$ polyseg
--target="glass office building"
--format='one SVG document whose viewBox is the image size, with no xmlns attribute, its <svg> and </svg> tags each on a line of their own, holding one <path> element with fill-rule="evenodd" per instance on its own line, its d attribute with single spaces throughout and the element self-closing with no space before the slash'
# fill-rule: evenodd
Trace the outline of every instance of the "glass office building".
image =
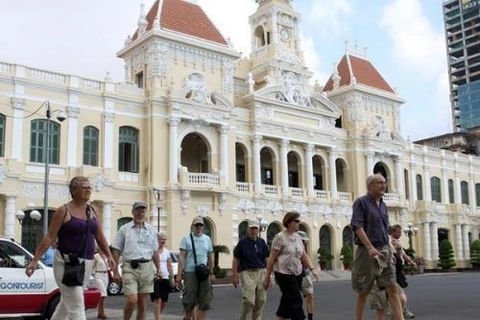
<svg viewBox="0 0 480 320">
<path fill-rule="evenodd" d="M 479 88 L 480 74 L 480 0 L 444 0 L 443 6 L 449 77 L 453 124 L 455 131 L 466 131 L 480 126 L 480 92 Z"/>
</svg>

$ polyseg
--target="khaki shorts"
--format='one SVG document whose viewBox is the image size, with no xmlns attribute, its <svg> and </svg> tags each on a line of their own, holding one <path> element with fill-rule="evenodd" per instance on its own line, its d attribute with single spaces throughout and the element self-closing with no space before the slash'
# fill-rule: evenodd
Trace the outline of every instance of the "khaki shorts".
<svg viewBox="0 0 480 320">
<path fill-rule="evenodd" d="M 385 266 L 381 269 L 376 260 L 369 255 L 368 249 L 364 246 L 358 246 L 355 255 L 355 259 L 352 270 L 351 280 L 353 289 L 358 293 L 368 294 L 371 290 L 376 280 L 379 287 L 383 289 L 396 283 L 395 268 L 394 264 L 392 262 L 392 253 L 389 246 L 385 246 L 381 248 L 377 248 L 384 256 Z"/>
<path fill-rule="evenodd" d="M 303 278 L 302 282 L 302 286 L 301 289 L 303 294 L 306 295 L 312 294 L 314 293 L 313 288 L 313 281 L 311 272 L 308 272 Z"/>
<path fill-rule="evenodd" d="M 135 294 L 145 294 L 150 293 L 154 291 L 154 281 L 155 269 L 154 265 L 152 261 L 145 263 L 139 263 L 139 267 L 134 270 L 129 262 L 124 262 L 122 268 L 122 283 L 124 295 Z"/>
<path fill-rule="evenodd" d="M 385 289 L 381 290 L 379 289 L 377 285 L 374 285 L 369 295 L 368 296 L 368 301 L 370 305 L 371 309 L 380 310 L 386 309 L 388 306 L 388 298 Z M 404 294 L 404 290 L 397 284 L 396 283 L 397 293 L 399 296 L 403 294 Z"/>
</svg>

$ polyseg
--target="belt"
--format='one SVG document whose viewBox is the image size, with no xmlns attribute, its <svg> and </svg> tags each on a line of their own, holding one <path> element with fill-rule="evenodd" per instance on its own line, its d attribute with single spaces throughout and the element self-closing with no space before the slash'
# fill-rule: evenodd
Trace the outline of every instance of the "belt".
<svg viewBox="0 0 480 320">
<path fill-rule="evenodd" d="M 133 263 L 147 263 L 151 261 L 152 260 L 142 259 L 134 259 L 136 260 L 131 260 L 126 262 Z"/>
</svg>

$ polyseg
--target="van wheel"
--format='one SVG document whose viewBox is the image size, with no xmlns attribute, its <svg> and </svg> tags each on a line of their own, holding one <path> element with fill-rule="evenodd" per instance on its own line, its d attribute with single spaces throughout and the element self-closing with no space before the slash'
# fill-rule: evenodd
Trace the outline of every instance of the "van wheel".
<svg viewBox="0 0 480 320">
<path fill-rule="evenodd" d="M 57 295 L 50 301 L 47 308 L 46 309 L 44 316 L 45 319 L 50 320 L 53 315 L 60 300 L 60 295 Z"/>
</svg>

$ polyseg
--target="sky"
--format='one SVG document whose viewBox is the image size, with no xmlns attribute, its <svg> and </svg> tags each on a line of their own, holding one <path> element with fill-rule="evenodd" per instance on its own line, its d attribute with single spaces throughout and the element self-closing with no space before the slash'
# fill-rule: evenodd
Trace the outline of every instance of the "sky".
<svg viewBox="0 0 480 320">
<path fill-rule="evenodd" d="M 406 102 L 401 108 L 401 127 L 403 137 L 408 140 L 416 140 L 452 131 L 447 67 L 442 10 L 442 0 L 292 0 L 292 7 L 302 15 L 300 27 L 304 54 L 307 65 L 321 85 L 325 83 L 332 72 L 334 63 L 338 63 L 345 52 L 346 40 L 350 47 L 367 48 L 367 57 L 387 81 Z M 125 39 L 135 31 L 142 1 L 148 11 L 155 0 L 4 0 L 0 12 L 0 61 L 102 80 L 108 71 L 114 81 L 123 81 L 124 69 L 122 60 L 116 57 L 116 53 L 123 47 Z M 236 50 L 246 55 L 250 52 L 250 29 L 247 18 L 258 8 L 254 0 L 189 0 L 200 4 L 225 37 L 230 38 Z"/>
</svg>

